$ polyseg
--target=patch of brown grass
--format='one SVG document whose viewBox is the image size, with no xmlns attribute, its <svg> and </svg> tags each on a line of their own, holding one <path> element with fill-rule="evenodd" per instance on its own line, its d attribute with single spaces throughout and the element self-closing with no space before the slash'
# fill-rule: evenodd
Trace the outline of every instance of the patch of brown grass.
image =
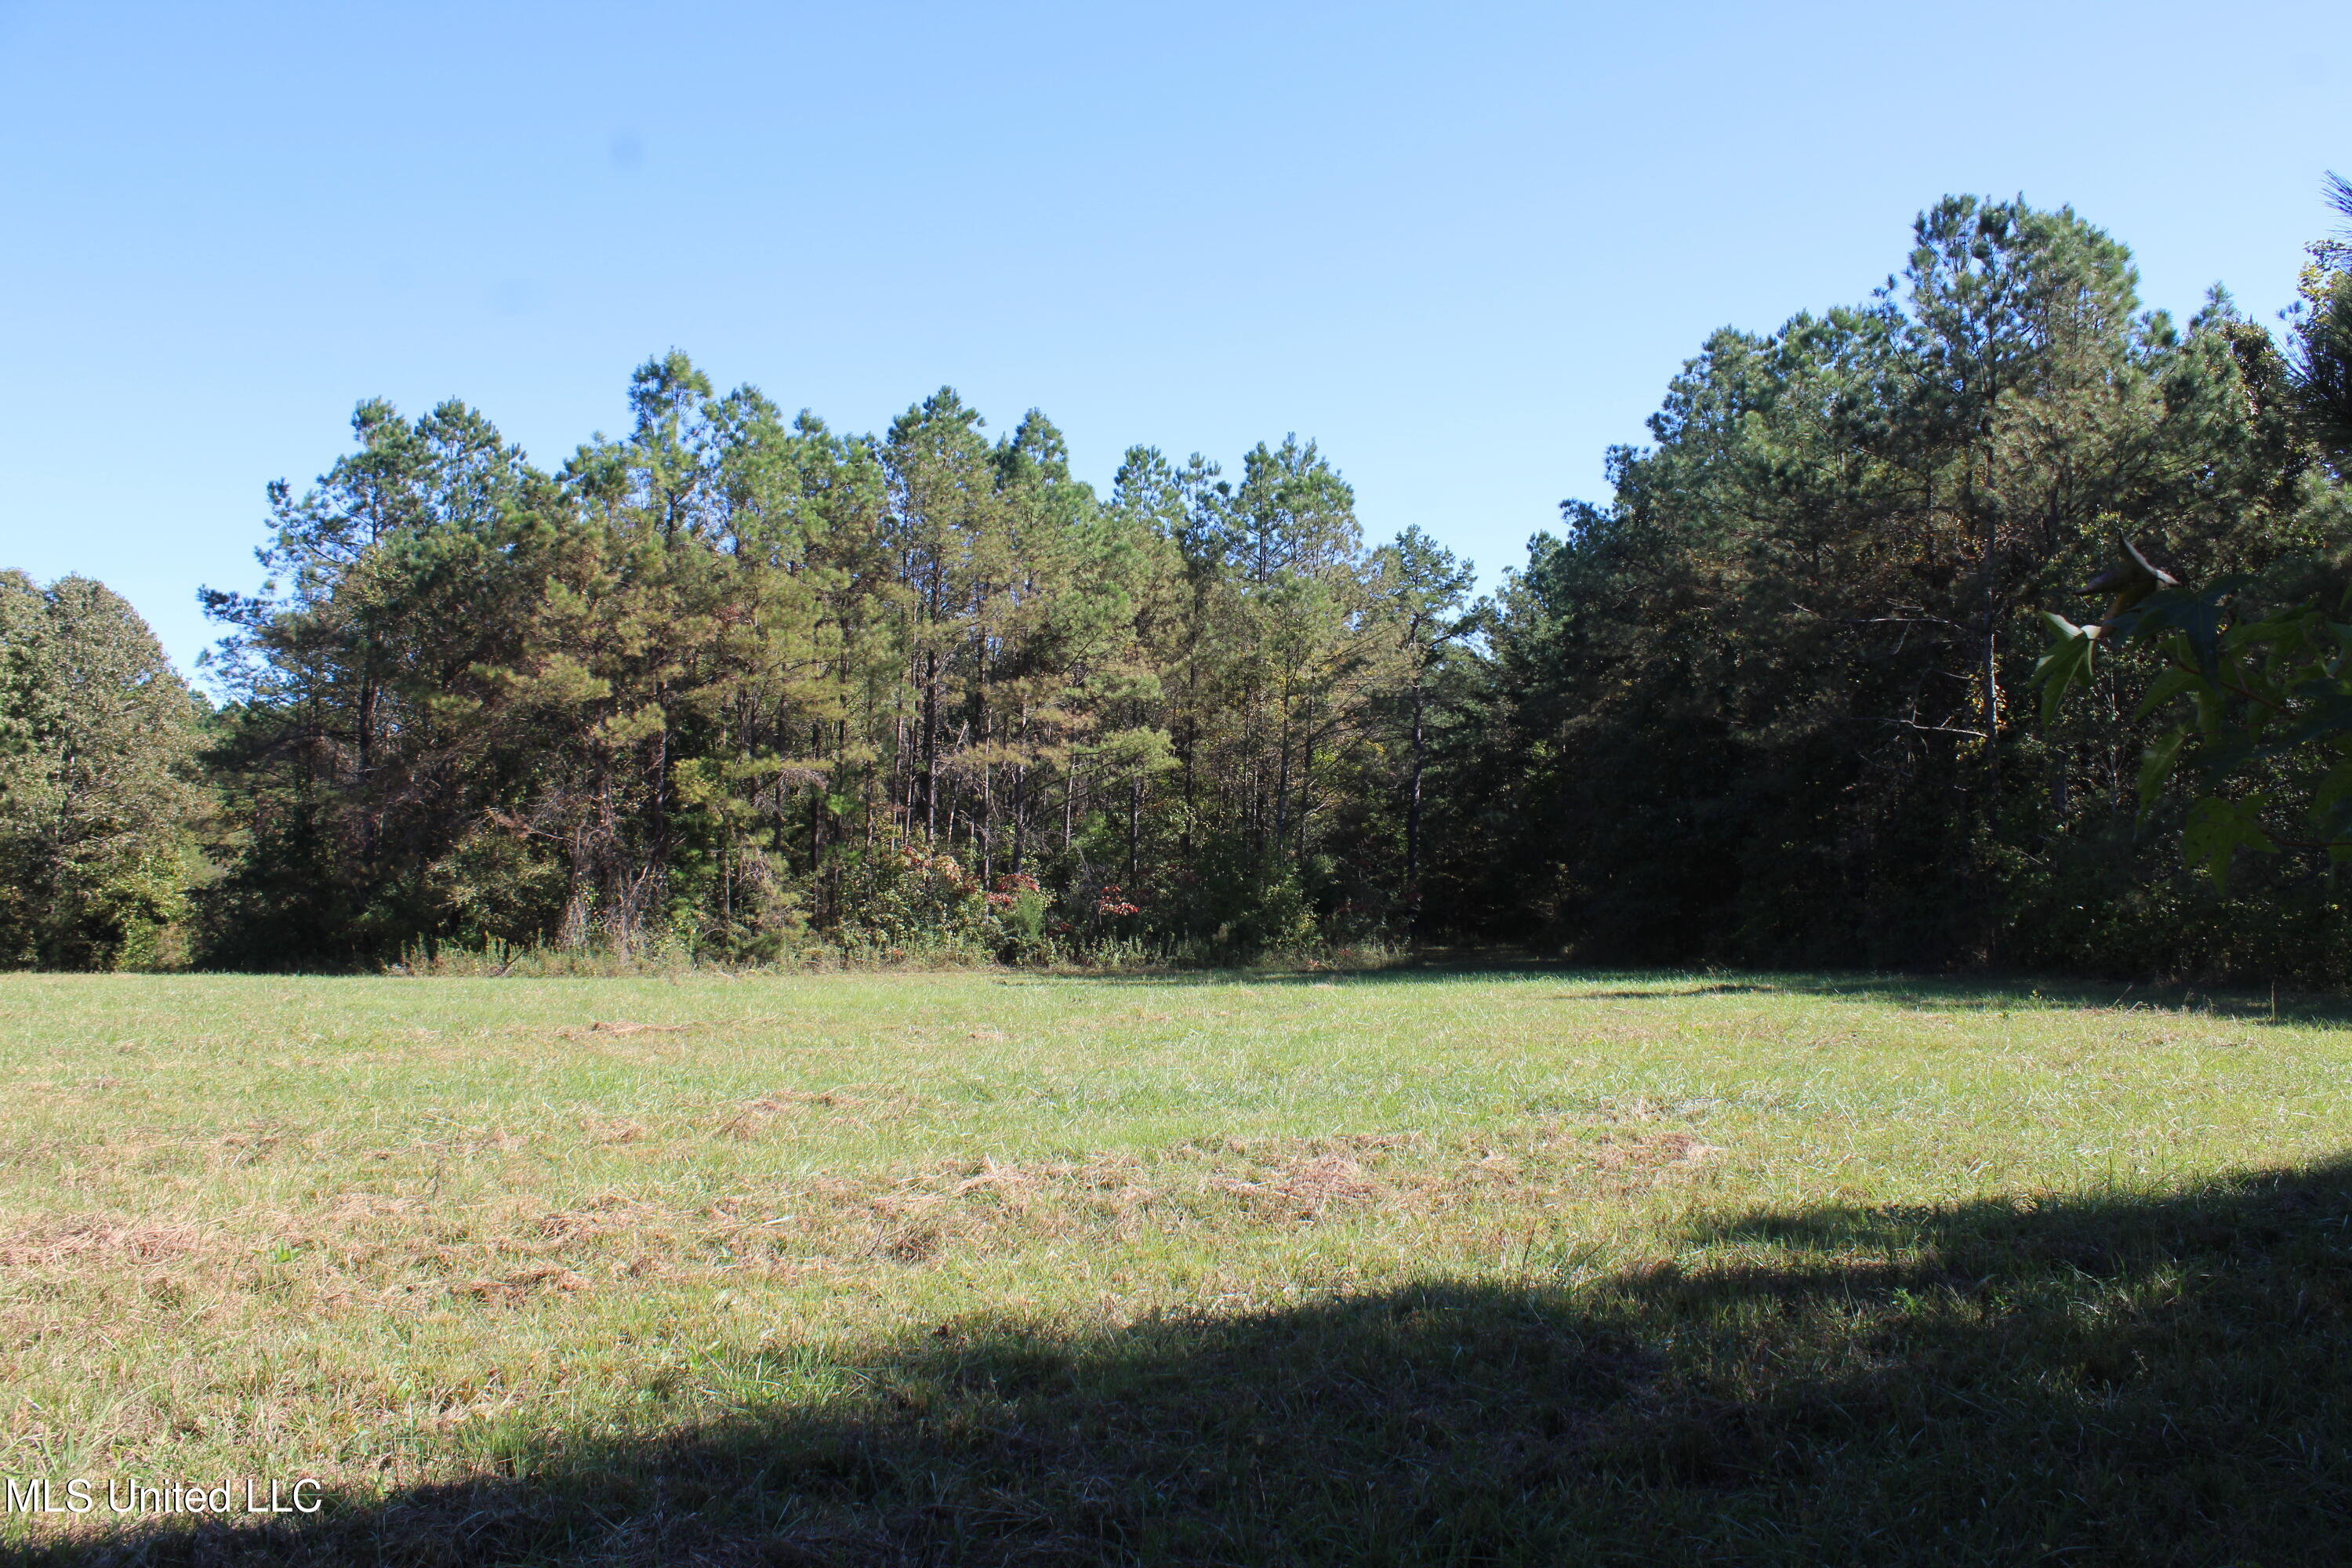
<svg viewBox="0 0 2352 1568">
<path fill-rule="evenodd" d="M 1701 1164 L 1721 1154 L 1721 1147 L 1705 1142 L 1690 1131 L 1676 1129 L 1644 1137 L 1623 1139 L 1607 1135 L 1592 1152 L 1592 1163 L 1603 1171 L 1650 1170 Z"/>
<path fill-rule="evenodd" d="M 456 1293 L 482 1301 L 513 1305 L 534 1294 L 548 1291 L 568 1293 L 589 1289 L 590 1281 L 579 1274 L 560 1265 L 544 1264 L 518 1271 L 499 1279 L 477 1279 L 456 1289 Z"/>
<path fill-rule="evenodd" d="M 90 1216 L 27 1227 L 0 1242 L 0 1265 L 14 1267 L 50 1267 L 77 1262 L 109 1268 L 119 1261 L 152 1262 L 195 1253 L 206 1238 L 206 1227 L 194 1223 L 142 1224 Z"/>
</svg>

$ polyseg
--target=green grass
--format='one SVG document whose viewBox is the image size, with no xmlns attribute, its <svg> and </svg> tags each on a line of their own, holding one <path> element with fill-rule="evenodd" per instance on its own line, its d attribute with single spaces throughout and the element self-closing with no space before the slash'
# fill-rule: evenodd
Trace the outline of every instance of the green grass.
<svg viewBox="0 0 2352 1568">
<path fill-rule="evenodd" d="M 2328 1009 L 1858 980 L 1519 972 L 1098 979 L 990 974 L 562 981 L 0 976 L 0 1472 L 22 1478 L 320 1479 L 328 1510 L 277 1523 L 0 1516 L 0 1555 L 129 1561 L 967 1563 L 2322 1563 L 2352 1555 L 2351 1032 Z"/>
</svg>

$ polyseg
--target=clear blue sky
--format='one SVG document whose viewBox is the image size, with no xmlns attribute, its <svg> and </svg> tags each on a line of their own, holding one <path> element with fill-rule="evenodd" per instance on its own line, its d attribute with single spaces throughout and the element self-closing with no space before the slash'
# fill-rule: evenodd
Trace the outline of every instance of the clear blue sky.
<svg viewBox="0 0 2352 1568">
<path fill-rule="evenodd" d="M 593 430 L 621 428 L 629 369 L 668 346 L 846 429 L 875 429 L 927 391 L 953 384 L 1002 429 L 1036 405 L 1065 427 L 1083 474 L 1102 483 L 1131 442 L 1223 458 L 1288 430 L 1317 438 L 1355 485 L 1370 532 L 1418 523 L 1494 573 L 1571 496 L 1600 493 L 1603 447 L 1630 438 L 1705 332 L 1860 299 L 1902 263 L 1913 214 L 1951 190 L 2070 204 L 2136 248 L 2148 301 L 2185 315 L 2217 280 L 2265 317 L 2288 300 L 2302 243 L 2326 230 L 2321 172 L 2352 164 L 2352 10 L 2336 4 L 1853 5 L 1220 4 L 953 5 L 59 4 L 0 2 L 0 565 L 97 574 L 130 596 L 184 664 L 208 640 L 196 586 L 252 586 L 267 479 L 309 479 L 344 448 L 352 404 L 379 394 L 413 411 L 459 395 L 549 464 Z"/>
</svg>

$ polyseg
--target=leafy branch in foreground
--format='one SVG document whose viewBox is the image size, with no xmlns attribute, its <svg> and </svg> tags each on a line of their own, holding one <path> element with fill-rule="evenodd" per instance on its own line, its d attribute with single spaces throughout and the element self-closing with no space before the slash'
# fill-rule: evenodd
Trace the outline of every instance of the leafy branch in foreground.
<svg viewBox="0 0 2352 1568">
<path fill-rule="evenodd" d="M 2138 642 L 2155 647 L 2166 663 L 2137 711 L 2143 719 L 2168 710 L 2183 719 L 2147 748 L 2137 781 L 2143 822 L 2168 780 L 2185 768 L 2197 781 L 2183 835 L 2183 858 L 2224 888 L 2234 851 L 2321 850 L 2332 862 L 2352 859 L 2352 628 L 2311 598 L 2255 616 L 2238 602 L 2243 578 L 2227 578 L 2199 589 L 2180 584 L 2120 536 L 2118 563 L 2085 588 L 2115 595 L 2106 619 L 2083 626 L 2044 610 L 2051 646 L 2035 668 L 2045 721 L 2056 715 L 2070 690 L 2090 680 L 2095 646 Z"/>
</svg>

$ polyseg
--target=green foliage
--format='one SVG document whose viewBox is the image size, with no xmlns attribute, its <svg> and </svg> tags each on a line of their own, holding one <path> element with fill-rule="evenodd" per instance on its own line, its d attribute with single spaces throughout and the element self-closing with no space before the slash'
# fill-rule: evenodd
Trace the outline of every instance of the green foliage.
<svg viewBox="0 0 2352 1568">
<path fill-rule="evenodd" d="M 2045 715 L 2054 714 L 2072 689 L 2089 683 L 2095 647 L 2138 640 L 2154 645 L 2164 662 L 2137 710 L 2140 718 L 2168 710 L 2185 721 L 2150 743 L 2138 772 L 2137 790 L 2143 816 L 2158 808 L 2174 774 L 2185 765 L 2197 781 L 2182 837 L 2183 858 L 2224 888 L 2237 849 L 2275 854 L 2284 847 L 2323 852 L 2331 862 L 2352 858 L 2352 627 L 2313 603 L 2293 604 L 2266 614 L 2242 614 L 2231 584 L 2200 591 L 2169 587 L 2093 626 L 2078 628 L 2052 615 L 2052 647 L 2036 670 L 2045 692 Z"/>
<path fill-rule="evenodd" d="M 2336 237 L 2308 247 L 2309 261 L 2299 282 L 2299 299 L 2290 313 L 2293 322 L 2291 358 L 2284 378 L 2293 390 L 2297 413 L 2315 445 L 2329 455 L 2338 475 L 2345 474 L 2347 456 L 2352 456 L 2352 183 L 2334 173 L 2327 176 L 2327 204 L 2346 222 Z"/>
<path fill-rule="evenodd" d="M 194 837 L 202 801 L 186 773 L 196 743 L 197 712 L 146 626 L 123 600 L 92 580 L 68 576 L 42 589 L 20 572 L 0 572 L 0 964 L 99 969 L 165 963 L 182 955 L 176 927 L 187 911 L 187 887 L 200 873 Z"/>
<path fill-rule="evenodd" d="M 1362 548 L 1349 489 L 1310 443 L 1257 447 L 1232 484 L 1210 463 L 1132 452 L 1108 500 L 1072 478 L 1061 434 L 1035 410 L 999 440 L 951 389 L 921 401 L 877 437 L 843 437 L 746 388 L 722 395 L 675 352 L 635 373 L 631 434 L 583 447 L 555 474 L 534 469 L 478 413 L 449 403 L 412 422 L 376 402 L 354 415 L 357 447 L 301 497 L 278 484 L 263 592 L 205 595 L 230 631 L 215 668 L 235 699 L 215 760 L 239 834 L 205 910 L 216 963 L 377 962 L 415 948 L 634 951 L 665 942 L 731 962 L 778 959 L 814 942 L 845 949 L 974 951 L 1025 961 L 1144 939 L 1235 954 L 1315 942 L 1398 900 L 1416 851 L 1397 691 L 1431 711 L 1432 615 L 1412 574 L 1437 574 L 1439 610 L 1459 618 L 1467 576 L 1415 533 L 1383 553 Z M 1223 888 L 1272 890 L 1274 919 L 1202 887 L 1207 863 Z"/>
<path fill-rule="evenodd" d="M 2352 361 L 2352 242 L 2320 243 L 2283 339 L 2215 296 L 2186 324 L 2141 308 L 2129 252 L 2073 212 L 1953 196 L 1920 215 L 1903 276 L 1862 304 L 1710 338 L 1671 384 L 1644 445 L 1612 451 L 1608 504 L 1570 503 L 1491 601 L 1474 599 L 1475 573 L 1415 527 L 1368 547 L 1350 488 L 1312 442 L 1260 443 L 1236 467 L 1131 448 L 1106 495 L 1074 477 L 1063 435 L 1035 409 L 1001 436 L 949 388 L 869 436 L 845 436 L 747 387 L 722 392 L 675 350 L 632 375 L 630 428 L 541 468 L 462 403 L 411 417 L 373 400 L 353 414 L 354 447 L 306 491 L 274 484 L 260 591 L 204 595 L 227 633 L 211 669 L 228 703 L 209 725 L 215 875 L 143 849 L 72 897 L 108 910 L 87 938 L 36 937 L 50 872 L 11 869 L 13 962 L 121 962 L 193 893 L 205 960 L 221 965 L 373 964 L 415 952 L 777 961 L 821 952 L 1058 961 L 1116 949 L 1225 962 L 1336 944 L 1496 937 L 1638 960 L 2077 966 L 2352 980 L 2347 910 L 2321 867 L 2352 845 L 2352 748 L 2339 552 L 2352 535 L 2343 390 Z M 2144 543 L 2095 584 L 2106 618 L 2086 630 L 2067 618 L 2119 534 Z"/>
<path fill-rule="evenodd" d="M 2084 627 L 2045 612 L 2050 645 L 2033 676 L 2043 687 L 2043 719 L 2053 720 L 2074 688 L 2091 684 L 2095 647 L 2142 643 L 2161 660 L 2136 716 L 2168 714 L 2181 721 L 2147 745 L 2137 781 L 2143 818 L 2158 808 L 2174 776 L 2185 769 L 2195 781 L 2181 838 L 2182 858 L 2225 889 L 2237 850 L 2316 852 L 2331 864 L 2352 858 L 2352 625 L 2344 624 L 2352 591 L 2290 583 L 2288 590 L 2228 576 L 2199 590 L 2152 566 L 2129 539 L 2118 539 L 2119 562 L 2089 587 L 2116 593 L 2106 619 Z M 2288 374 L 2264 376 L 2291 394 L 2290 412 L 2339 476 L 2352 447 L 2352 406 L 2344 396 L 2352 363 L 2352 247 L 2332 240 L 2313 246 L 2294 331 L 2296 362 Z M 2352 219 L 2352 185 L 2331 174 L 2330 199 L 2339 212 Z"/>
<path fill-rule="evenodd" d="M 2260 926 L 2274 940 L 2254 966 L 2341 976 L 2345 921 L 2325 891 L 2277 875 L 2240 889 L 2266 912 L 2221 923 L 2133 825 L 2174 823 L 2192 802 L 2159 767 L 2151 805 L 2137 798 L 2142 740 L 2130 715 L 2162 673 L 2140 648 L 2098 665 L 2062 616 L 2047 653 L 2028 628 L 2110 553 L 2109 534 L 2126 530 L 2186 577 L 2281 573 L 2352 536 L 2352 510 L 2310 437 L 2281 352 L 2220 295 L 2184 329 L 2138 306 L 2128 253 L 2073 213 L 1951 198 L 1922 216 L 1906 277 L 1865 306 L 1795 319 L 1771 336 L 1719 331 L 1674 384 L 1645 447 L 1616 451 L 1612 503 L 1565 507 L 1566 534 L 1541 537 L 1499 597 L 1490 744 L 1474 764 L 1458 856 L 1487 930 L 1564 942 L 1594 955 L 1895 963 L 1991 963 L 2194 971 L 2250 965 L 2237 933 Z M 2207 807 L 2195 825 L 2206 864 L 2276 830 Z M 2020 724 L 2037 656 L 2046 721 Z M 2085 680 L 2095 700 L 2057 710 L 2057 690 Z M 2244 658 L 2286 657 L 2274 639 Z"/>
</svg>

